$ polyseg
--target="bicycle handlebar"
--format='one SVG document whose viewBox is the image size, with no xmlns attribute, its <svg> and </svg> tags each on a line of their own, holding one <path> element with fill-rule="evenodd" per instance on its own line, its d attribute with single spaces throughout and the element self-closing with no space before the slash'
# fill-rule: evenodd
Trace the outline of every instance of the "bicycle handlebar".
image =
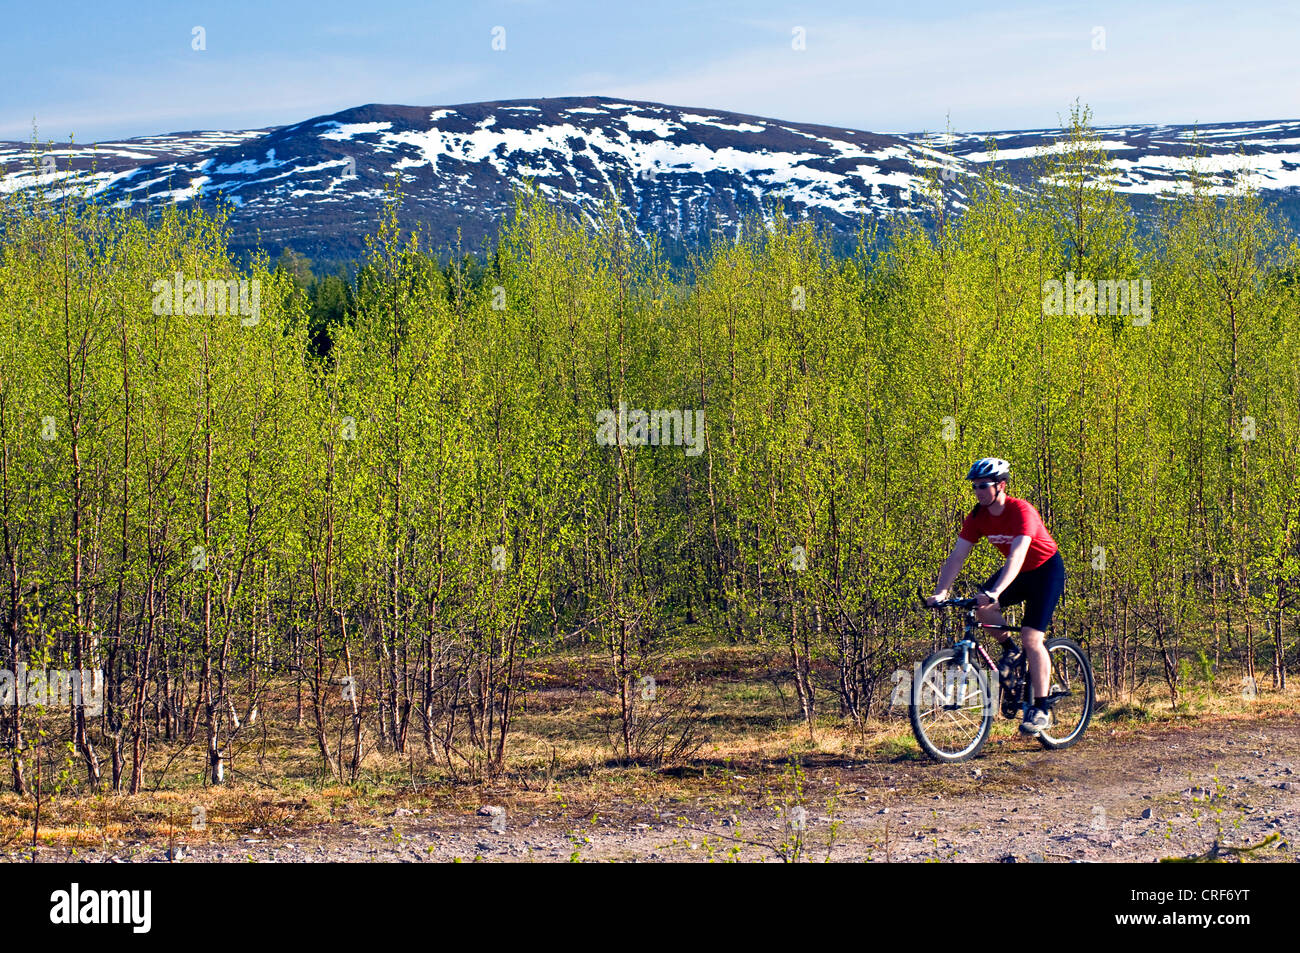
<svg viewBox="0 0 1300 953">
<path fill-rule="evenodd" d="M 937 609 L 950 607 L 969 608 L 976 607 L 977 603 L 975 598 L 952 598 L 931 604 L 926 602 L 926 596 L 922 595 L 920 586 L 918 586 L 916 592 L 920 601 L 925 608 Z"/>
</svg>

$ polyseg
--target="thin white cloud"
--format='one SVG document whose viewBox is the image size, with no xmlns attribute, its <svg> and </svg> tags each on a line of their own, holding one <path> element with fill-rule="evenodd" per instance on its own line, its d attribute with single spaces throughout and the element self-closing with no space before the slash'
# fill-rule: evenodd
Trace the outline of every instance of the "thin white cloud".
<svg viewBox="0 0 1300 953">
<path fill-rule="evenodd" d="M 746 21 L 772 35 L 771 42 L 670 72 L 603 86 L 600 94 L 883 131 L 907 131 L 942 127 L 950 111 L 957 129 L 1023 128 L 1052 125 L 1076 98 L 1094 107 L 1095 122 L 1181 122 L 1288 117 L 1298 112 L 1294 90 L 1300 87 L 1300 67 L 1294 54 L 1295 27 L 1261 31 L 1261 23 L 1239 24 L 1221 19 L 1188 27 L 1173 37 L 1167 13 L 1095 16 L 1064 10 L 1058 16 L 1025 18 L 1012 14 L 968 14 L 927 23 L 855 19 L 828 21 L 792 16 L 788 22 Z M 791 49 L 791 23 L 806 26 L 806 50 Z M 1106 24 L 1105 51 L 1093 50 L 1093 26 Z"/>
</svg>

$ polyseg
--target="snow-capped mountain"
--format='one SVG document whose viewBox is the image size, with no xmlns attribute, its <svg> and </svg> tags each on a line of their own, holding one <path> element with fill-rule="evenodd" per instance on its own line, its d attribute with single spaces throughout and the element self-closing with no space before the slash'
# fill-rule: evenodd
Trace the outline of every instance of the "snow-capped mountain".
<svg viewBox="0 0 1300 953">
<path fill-rule="evenodd" d="M 324 263 L 356 259 L 377 222 L 387 188 L 401 174 L 404 224 L 424 223 L 435 247 L 453 246 L 459 228 L 466 252 L 495 235 L 511 204 L 511 186 L 530 177 L 547 197 L 588 217 L 612 189 L 632 212 L 643 235 L 655 231 L 669 251 L 694 248 L 716 232 L 731 236 L 744 215 L 762 211 L 764 199 L 782 199 L 793 215 L 811 217 L 851 241 L 862 221 L 924 214 L 919 189 L 937 174 L 947 183 L 953 209 L 959 213 L 981 165 L 997 160 L 1022 184 L 1033 187 L 1033 156 L 1056 145 L 1059 129 L 950 135 L 880 134 L 710 110 L 590 97 L 476 103 L 442 108 L 368 105 L 282 127 L 230 132 L 188 132 L 82 146 L 54 145 L 33 156 L 32 144 L 0 143 L 0 191 L 38 187 L 94 195 L 111 204 L 146 210 L 171 203 L 228 201 L 235 248 L 264 247 L 274 255 L 286 245 Z M 1188 164 L 1194 145 L 1215 189 L 1228 189 L 1243 174 L 1280 199 L 1289 218 L 1300 204 L 1300 120 L 1204 126 L 1129 126 L 1098 129 L 1119 173 L 1116 185 L 1143 215 Z"/>
</svg>

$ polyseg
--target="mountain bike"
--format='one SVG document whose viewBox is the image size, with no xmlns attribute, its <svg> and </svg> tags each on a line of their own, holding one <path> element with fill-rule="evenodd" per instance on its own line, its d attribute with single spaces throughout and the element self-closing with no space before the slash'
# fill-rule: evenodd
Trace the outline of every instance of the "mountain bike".
<svg viewBox="0 0 1300 953">
<path fill-rule="evenodd" d="M 1004 682 L 999 676 L 997 665 L 975 637 L 979 628 L 1016 632 L 1022 627 L 977 622 L 974 598 L 953 598 L 927 608 L 966 608 L 963 635 L 949 648 L 934 652 L 914 670 L 910 694 L 909 713 L 913 734 L 929 757 L 941 762 L 961 762 L 977 755 L 991 733 L 995 696 L 1005 718 L 1023 718 L 1034 701 L 1024 652 Z M 1069 638 L 1046 638 L 1044 644 L 1051 662 L 1048 701 L 1051 724 L 1036 737 L 1046 749 L 1063 749 L 1075 743 L 1085 732 L 1094 710 L 1094 680 L 1090 662 L 1083 648 Z"/>
</svg>

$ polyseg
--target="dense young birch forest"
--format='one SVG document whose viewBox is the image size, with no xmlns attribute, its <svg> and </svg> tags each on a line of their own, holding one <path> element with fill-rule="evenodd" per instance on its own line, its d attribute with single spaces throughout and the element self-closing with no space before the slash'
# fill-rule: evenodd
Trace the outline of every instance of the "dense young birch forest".
<svg viewBox="0 0 1300 953">
<path fill-rule="evenodd" d="M 918 609 L 974 500 L 963 477 L 972 459 L 992 454 L 1012 461 L 1011 494 L 1032 501 L 1061 547 L 1070 579 L 1053 627 L 1090 650 L 1103 705 L 1154 685 L 1173 706 L 1198 672 L 1234 693 L 1284 689 L 1300 629 L 1300 249 L 1248 187 L 1214 195 L 1191 168 L 1151 234 L 1140 233 L 1082 112 L 1046 162 L 1049 186 L 1028 194 L 989 169 L 982 180 L 935 178 L 921 195 L 927 223 L 862 234 L 855 255 L 834 258 L 816 229 L 779 213 L 699 255 L 690 276 L 675 276 L 610 202 L 594 227 L 568 219 L 536 192 L 522 191 L 493 254 L 471 267 L 380 221 L 354 282 L 332 281 L 338 320 L 322 319 L 320 288 L 266 258 L 241 266 L 227 252 L 221 215 L 186 209 L 144 218 L 97 204 L 7 195 L 0 210 L 0 667 L 103 671 L 103 706 L 29 703 L 0 706 L 4 786 L 30 792 L 40 758 L 71 764 L 72 784 L 134 793 L 163 781 L 169 761 L 187 751 L 209 784 L 229 783 L 269 720 L 310 746 L 317 775 L 355 782 L 367 757 L 395 752 L 428 771 L 502 772 L 537 664 L 565 652 L 594 658 L 612 715 L 612 758 L 664 757 L 663 733 L 704 715 L 694 683 L 665 664 L 712 646 L 758 646 L 780 662 L 794 723 L 877 719 L 888 707 L 892 675 L 945 637 L 944 620 Z M 1001 557 L 983 543 L 962 579 L 993 571 Z"/>
</svg>

